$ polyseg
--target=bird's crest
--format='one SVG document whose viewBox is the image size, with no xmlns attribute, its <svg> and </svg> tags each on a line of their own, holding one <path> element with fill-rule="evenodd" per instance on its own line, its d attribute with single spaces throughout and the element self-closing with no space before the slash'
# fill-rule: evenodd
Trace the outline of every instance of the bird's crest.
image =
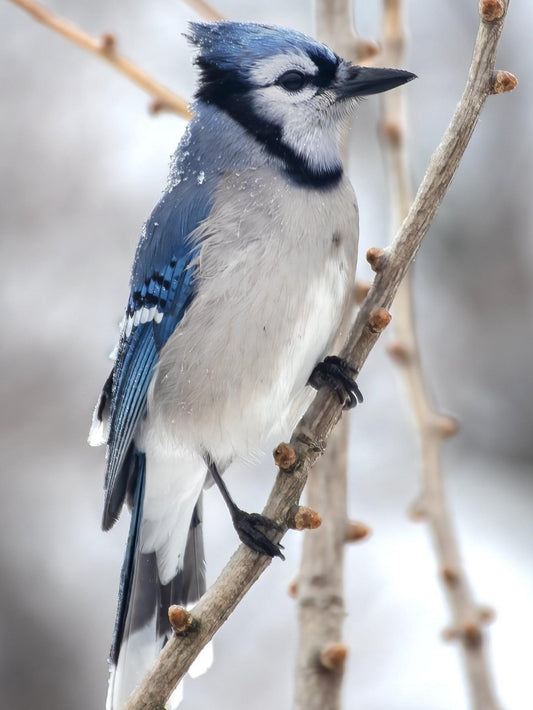
<svg viewBox="0 0 533 710">
<path fill-rule="evenodd" d="M 214 65 L 221 70 L 230 70 L 245 73 L 253 66 L 264 59 L 281 54 L 306 54 L 319 62 L 326 62 L 336 66 L 339 60 L 336 54 L 326 46 L 300 32 L 275 26 L 256 23 L 222 22 L 207 23 L 190 22 L 190 33 L 185 35 L 191 44 L 197 48 L 196 62 L 201 66 L 207 64 Z"/>
</svg>

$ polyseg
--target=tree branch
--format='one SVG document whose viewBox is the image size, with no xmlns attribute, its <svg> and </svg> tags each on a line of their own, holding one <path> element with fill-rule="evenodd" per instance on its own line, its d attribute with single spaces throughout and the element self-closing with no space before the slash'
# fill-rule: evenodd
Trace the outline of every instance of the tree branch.
<svg viewBox="0 0 533 710">
<path fill-rule="evenodd" d="M 450 124 L 430 161 L 428 169 L 409 212 L 392 244 L 376 262 L 377 274 L 373 285 L 361 307 L 347 342 L 341 354 L 360 370 L 387 321 L 387 314 L 400 283 L 418 250 L 470 139 L 485 100 L 494 90 L 494 65 L 497 46 L 503 26 L 504 14 L 490 23 L 484 20 L 480 24 L 466 88 Z M 163 705 L 198 653 L 226 620 L 249 589 L 272 561 L 241 545 L 213 585 L 192 610 L 193 623 L 184 634 L 175 636 L 167 643 L 155 665 L 128 701 L 124 710 L 155 710 Z M 279 471 L 264 513 L 286 527 L 291 508 L 297 505 L 311 467 L 324 450 L 331 431 L 342 415 L 337 397 L 324 389 L 319 391 L 291 437 L 291 446 L 297 455 L 294 468 Z M 508 1 L 501 0 L 503 11 L 507 9 Z"/>
<path fill-rule="evenodd" d="M 477 710 L 495 710 L 501 706 L 496 697 L 486 652 L 482 624 L 489 620 L 486 610 L 480 609 L 476 603 L 465 572 L 447 504 L 441 457 L 442 441 L 456 432 L 456 422 L 438 412 L 430 394 L 424 376 L 416 331 L 413 301 L 413 267 L 400 286 L 394 304 L 394 318 L 396 341 L 390 344 L 389 351 L 401 368 L 411 402 L 420 440 L 422 459 L 422 493 L 414 511 L 417 519 L 424 518 L 429 526 L 440 571 L 440 578 L 454 619 L 448 636 L 461 640 L 465 673 L 473 708 Z M 392 226 L 394 232 L 408 211 L 411 200 L 411 187 L 405 143 L 405 115 L 402 90 L 383 96 L 383 121 L 381 127 L 382 146 L 389 166 Z M 384 0 L 383 51 L 387 66 L 397 67 L 401 66 L 405 39 L 405 33 L 402 22 L 402 0 Z"/>
<path fill-rule="evenodd" d="M 219 13 L 213 8 L 204 0 L 181 0 L 205 20 L 208 21 L 222 21 L 226 18 Z"/>
<path fill-rule="evenodd" d="M 157 81 L 131 61 L 117 52 L 115 34 L 107 33 L 100 39 L 92 37 L 67 20 L 53 13 L 44 6 L 32 0 L 9 0 L 31 15 L 36 20 L 83 49 L 88 51 L 109 63 L 118 71 L 127 77 L 152 97 L 154 101 L 151 107 L 152 112 L 165 111 L 173 112 L 185 119 L 190 119 L 192 115 L 185 100 Z"/>
<path fill-rule="evenodd" d="M 299 710 L 335 710 L 340 707 L 340 699 L 345 661 L 348 650 L 342 641 L 342 629 L 345 615 L 343 581 L 344 575 L 344 548 L 346 540 L 347 516 L 346 508 L 347 480 L 348 418 L 344 417 L 332 433 L 325 456 L 319 460 L 310 473 L 306 489 L 307 503 L 321 513 L 323 521 L 319 529 L 305 533 L 300 569 L 297 586 L 299 640 L 295 677 L 294 709 Z"/>
<path fill-rule="evenodd" d="M 350 417 L 344 416 L 333 432 L 324 456 L 319 459 L 310 474 L 306 489 L 308 503 L 323 515 L 323 523 L 318 530 L 305 532 L 296 596 L 298 604 L 298 656 L 296 665 L 294 703 L 295 710 L 335 710 L 340 708 L 343 676 L 348 647 L 342 643 L 342 632 L 345 615 L 344 604 L 344 551 L 348 521 L 346 505 L 347 495 L 347 458 Z M 378 51 L 377 44 L 358 38 L 351 16 L 353 0 L 316 0 L 316 36 L 345 58 L 356 63 L 363 62 Z M 347 167 L 349 160 L 347 140 L 343 140 L 343 165 Z M 353 314 L 349 313 L 340 330 L 343 334 L 348 331 Z"/>
<path fill-rule="evenodd" d="M 359 37 L 355 31 L 353 17 L 353 3 L 348 0 L 327 0 L 323 1 L 317 0 L 315 12 L 316 25 L 320 39 L 338 52 L 340 56 L 351 61 L 362 63 L 379 53 L 379 45 L 373 41 Z"/>
<path fill-rule="evenodd" d="M 423 516 L 429 526 L 440 571 L 440 577 L 453 617 L 454 635 L 461 640 L 465 672 L 473 707 L 477 710 L 495 710 L 500 707 L 495 694 L 481 627 L 486 618 L 476 604 L 465 572 L 447 504 L 441 458 L 441 446 L 444 439 L 456 432 L 455 422 L 439 413 L 430 395 L 424 376 L 416 331 L 413 298 L 413 266 L 399 287 L 394 303 L 394 324 L 396 339 L 389 347 L 389 352 L 400 366 L 407 388 L 418 431 L 422 457 L 422 494 L 416 508 L 417 518 Z M 394 234 L 409 210 L 412 191 L 405 140 L 406 126 L 404 100 L 404 92 L 400 89 L 382 96 L 383 115 L 380 134 L 388 168 L 392 220 L 391 225 Z M 385 65 L 400 68 L 403 59 L 405 35 L 402 19 L 402 0 L 384 0 L 383 29 L 382 43 Z"/>
</svg>

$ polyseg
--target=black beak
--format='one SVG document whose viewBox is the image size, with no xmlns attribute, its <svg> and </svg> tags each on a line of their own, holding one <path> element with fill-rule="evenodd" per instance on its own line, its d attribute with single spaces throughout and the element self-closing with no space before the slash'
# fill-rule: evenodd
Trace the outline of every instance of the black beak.
<svg viewBox="0 0 533 710">
<path fill-rule="evenodd" d="M 395 69 L 356 66 L 346 63 L 342 68 L 338 76 L 338 80 L 335 88 L 339 98 L 349 98 L 374 94 L 386 91 L 397 87 L 417 78 L 415 74 L 407 71 Z"/>
</svg>

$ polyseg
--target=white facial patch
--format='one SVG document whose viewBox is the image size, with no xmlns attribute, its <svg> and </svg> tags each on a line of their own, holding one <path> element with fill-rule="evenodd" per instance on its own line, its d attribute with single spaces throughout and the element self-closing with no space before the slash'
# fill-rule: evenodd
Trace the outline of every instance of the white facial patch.
<svg viewBox="0 0 533 710">
<path fill-rule="evenodd" d="M 317 66 L 307 54 L 295 52 L 290 54 L 281 54 L 261 62 L 251 72 L 252 80 L 259 85 L 253 92 L 254 106 L 258 116 L 281 128 L 283 141 L 288 146 L 313 169 L 320 171 L 332 171 L 341 167 L 340 148 L 340 130 L 344 119 L 350 112 L 346 110 L 340 110 L 334 90 L 320 89 L 312 82 L 306 83 L 301 90 L 288 91 L 276 83 L 285 72 L 298 71 L 308 76 L 318 76 L 319 70 Z"/>
<path fill-rule="evenodd" d="M 340 124 L 331 118 L 319 122 L 311 115 L 302 114 L 298 116 L 289 117 L 284 123 L 282 129 L 282 139 L 299 156 L 305 159 L 312 168 L 321 172 L 341 167 L 342 163 L 340 155 Z"/>
<path fill-rule="evenodd" d="M 272 85 L 254 91 L 253 99 L 257 114 L 281 128 L 283 141 L 288 146 L 312 168 L 321 171 L 329 171 L 341 167 L 340 148 L 340 131 L 344 117 L 350 112 L 338 111 L 333 94 L 327 91 L 318 92 L 315 86 L 309 85 L 296 92 L 287 92 L 280 86 Z"/>
</svg>

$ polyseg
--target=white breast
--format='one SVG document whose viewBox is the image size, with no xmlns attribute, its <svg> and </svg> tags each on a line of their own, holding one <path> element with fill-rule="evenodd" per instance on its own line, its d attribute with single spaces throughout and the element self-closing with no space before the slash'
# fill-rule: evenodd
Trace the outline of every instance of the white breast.
<svg viewBox="0 0 533 710">
<path fill-rule="evenodd" d="M 198 261 L 199 277 L 197 294 L 180 325 L 162 350 L 157 376 L 151 386 L 145 438 L 154 445 L 206 452 L 219 462 L 253 453 L 274 429 L 293 426 L 310 391 L 305 385 L 314 365 L 325 356 L 337 332 L 355 275 L 357 240 L 357 209 L 354 194 L 347 180 L 333 190 L 313 191 L 291 185 L 280 176 L 262 169 L 227 178 L 220 186 L 212 212 L 200 230 L 205 238 Z"/>
</svg>

